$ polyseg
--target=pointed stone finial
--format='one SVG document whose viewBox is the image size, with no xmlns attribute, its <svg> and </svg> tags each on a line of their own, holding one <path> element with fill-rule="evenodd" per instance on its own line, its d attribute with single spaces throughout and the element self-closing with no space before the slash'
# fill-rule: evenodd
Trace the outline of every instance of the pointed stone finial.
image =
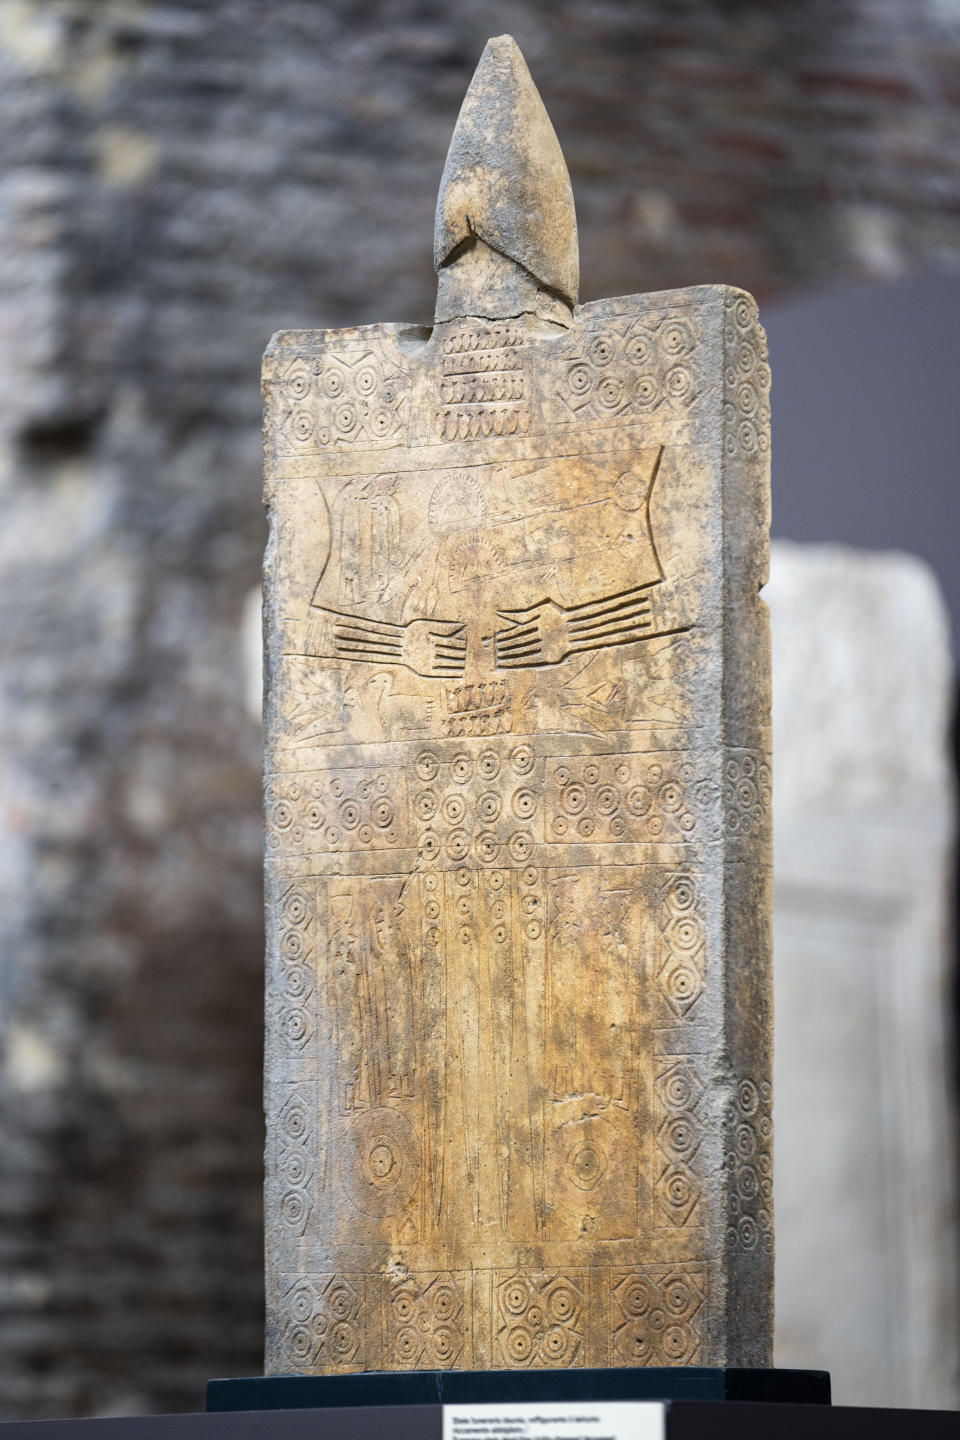
<svg viewBox="0 0 960 1440">
<path fill-rule="evenodd" d="M 436 320 L 441 321 L 465 314 L 494 318 L 543 310 L 553 297 L 572 309 L 577 301 L 579 274 L 577 229 L 571 184 L 559 142 L 519 48 L 509 35 L 489 40 L 464 99 L 449 149 L 438 196 L 434 241 L 434 259 L 439 278 Z"/>
</svg>

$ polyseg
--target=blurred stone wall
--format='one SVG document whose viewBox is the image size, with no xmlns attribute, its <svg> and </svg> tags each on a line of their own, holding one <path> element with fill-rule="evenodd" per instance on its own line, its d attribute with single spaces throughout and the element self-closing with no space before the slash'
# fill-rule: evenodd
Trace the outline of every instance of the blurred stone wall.
<svg viewBox="0 0 960 1440">
<path fill-rule="evenodd" d="M 256 582 L 263 536 L 259 498 L 259 355 L 272 329 L 390 319 L 426 322 L 432 313 L 431 216 L 447 140 L 486 36 L 510 29 L 525 51 L 569 159 L 581 222 L 584 297 L 713 281 L 741 283 L 768 300 L 827 283 L 960 264 L 960 7 L 955 0 L 729 0 L 483 3 L 346 0 L 2 0 L 0 17 L 0 488 L 0 940 L 4 1065 L 0 1101 L 0 1413 L 4 1418 L 199 1408 L 208 1375 L 255 1372 L 261 1364 L 259 733 L 243 706 L 240 630 L 244 599 Z"/>
</svg>

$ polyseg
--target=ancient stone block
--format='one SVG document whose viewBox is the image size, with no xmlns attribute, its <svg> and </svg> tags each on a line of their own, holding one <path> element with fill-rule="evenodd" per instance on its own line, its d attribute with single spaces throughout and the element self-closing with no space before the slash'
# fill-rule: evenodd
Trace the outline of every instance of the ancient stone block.
<svg viewBox="0 0 960 1440">
<path fill-rule="evenodd" d="M 958 1241 L 950 933 L 956 798 L 948 736 L 955 684 L 943 600 L 933 575 L 912 556 L 780 543 L 775 545 L 770 594 L 775 672 L 774 725 L 778 758 L 775 912 L 778 1156 L 778 1364 L 831 1368 L 835 1400 L 843 1404 L 955 1409 L 960 1399 L 957 1349 L 960 1248 Z"/>
<path fill-rule="evenodd" d="M 400 325 L 277 334 L 265 356 L 267 551 L 267 1366 L 272 1371 L 769 1363 L 772 1327 L 769 660 L 765 605 L 768 517 L 768 374 L 764 341 L 751 298 L 720 286 L 576 304 L 576 229 L 563 157 L 518 51 L 507 37 L 488 46 L 460 116 L 437 205 L 438 312 L 433 330 Z"/>
</svg>

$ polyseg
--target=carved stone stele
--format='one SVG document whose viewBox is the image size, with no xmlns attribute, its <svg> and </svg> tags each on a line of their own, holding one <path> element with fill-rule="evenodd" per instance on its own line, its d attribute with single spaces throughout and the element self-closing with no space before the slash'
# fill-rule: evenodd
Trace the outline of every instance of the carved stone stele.
<svg viewBox="0 0 960 1440">
<path fill-rule="evenodd" d="M 437 210 L 438 311 L 433 330 L 397 325 L 275 335 L 265 358 L 267 750 L 267 1366 L 270 1372 L 770 1363 L 772 1335 L 769 658 L 767 612 L 757 593 L 767 577 L 769 421 L 765 340 L 750 296 L 719 286 L 577 304 L 576 230 L 569 182 L 557 142 L 517 47 L 505 36 L 488 44 L 453 137 Z"/>
</svg>

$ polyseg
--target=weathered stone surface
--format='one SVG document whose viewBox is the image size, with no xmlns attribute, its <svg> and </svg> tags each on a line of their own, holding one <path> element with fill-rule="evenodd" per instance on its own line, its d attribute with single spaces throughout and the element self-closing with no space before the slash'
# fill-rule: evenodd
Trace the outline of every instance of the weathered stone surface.
<svg viewBox="0 0 960 1440">
<path fill-rule="evenodd" d="M 748 296 L 719 286 L 596 302 L 577 309 L 489 244 L 499 233 L 486 219 L 450 253 L 433 331 L 390 325 L 276 335 L 267 354 L 267 1368 L 282 1371 L 769 1362 L 772 1336 L 768 642 L 764 603 L 768 528 L 768 375 L 756 308 Z M 472 166 L 487 160 L 483 139 L 529 111 L 531 84 L 509 39 L 492 43 L 479 71 L 486 110 L 466 105 L 438 203 L 438 237 L 457 211 L 470 213 L 474 179 L 457 165 L 462 126 L 476 120 Z M 489 277 L 519 304 L 516 313 L 489 318 Z M 559 236 L 539 236 L 536 253 L 567 254 L 572 215 Z M 492 67 L 508 72 L 499 104 L 490 109 Z M 444 295 L 460 294 L 463 315 L 450 315 Z"/>
<path fill-rule="evenodd" d="M 775 922 L 778 1268 L 777 1361 L 784 1366 L 829 1366 L 839 1403 L 952 1408 L 958 1404 L 958 1254 L 955 1132 L 951 1099 L 950 958 L 951 855 L 956 802 L 947 738 L 954 679 L 943 603 L 931 571 L 909 556 L 776 544 L 769 588 L 775 673 L 773 714 L 778 774 L 775 837 Z"/>
<path fill-rule="evenodd" d="M 3 756 L 1 920 L 7 1060 L 0 1106 L 4 1272 L 0 1412 L 6 1418 L 197 1409 L 207 1375 L 254 1372 L 262 1349 L 260 1062 L 262 942 L 259 733 L 242 712 L 236 624 L 262 555 L 258 366 L 265 339 L 279 325 L 341 325 L 387 317 L 429 318 L 433 299 L 430 221 L 452 121 L 492 22 L 481 6 L 410 0 L 373 8 L 342 0 L 30 1 L 0 6 L 4 180 L 0 192 L 0 467 L 4 489 L 0 579 L 0 750 Z M 769 298 L 956 262 L 960 246 L 960 105 L 960 17 L 942 4 L 780 6 L 650 3 L 598 7 L 523 0 L 508 17 L 547 97 L 576 188 L 585 298 L 725 279 Z M 952 367 L 929 349 L 905 351 L 892 339 L 899 365 L 932 375 Z M 808 346 L 816 364 L 836 363 L 821 337 Z"/>
</svg>

